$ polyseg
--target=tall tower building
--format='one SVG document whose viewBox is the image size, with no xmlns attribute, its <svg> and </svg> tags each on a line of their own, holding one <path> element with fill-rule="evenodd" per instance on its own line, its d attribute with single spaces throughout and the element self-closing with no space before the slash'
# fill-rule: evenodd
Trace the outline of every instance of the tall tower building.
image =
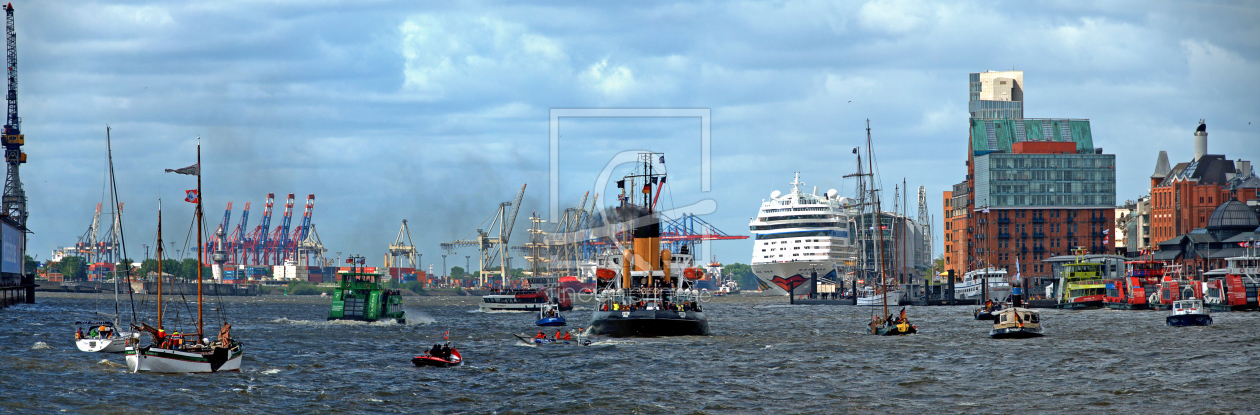
<svg viewBox="0 0 1260 415">
<path fill-rule="evenodd" d="M 987 71 L 979 73 L 970 73 L 969 104 L 970 118 L 993 119 L 1023 119 L 1023 71 Z"/>
</svg>

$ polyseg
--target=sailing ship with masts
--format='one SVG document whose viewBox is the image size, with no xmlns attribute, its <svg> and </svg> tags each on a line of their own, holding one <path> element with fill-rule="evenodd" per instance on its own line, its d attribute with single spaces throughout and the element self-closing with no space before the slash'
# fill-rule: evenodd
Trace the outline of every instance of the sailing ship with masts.
<svg viewBox="0 0 1260 415">
<path fill-rule="evenodd" d="M 141 347 L 138 342 L 125 349 L 127 367 L 130 372 L 192 373 L 228 371 L 239 371 L 243 354 L 243 346 L 241 342 L 231 337 L 231 325 L 224 319 L 215 340 L 204 337 L 203 272 L 202 260 L 203 232 L 200 153 L 200 143 L 197 148 L 197 164 L 179 169 L 168 169 L 167 172 L 197 176 L 197 189 L 188 191 L 186 201 L 195 203 L 195 226 L 197 230 L 197 318 L 195 334 L 173 335 L 167 334 L 163 323 L 162 272 L 161 205 L 159 200 L 157 252 L 158 267 L 157 312 L 156 327 L 143 322 L 136 329 L 149 333 L 151 344 Z"/>
<path fill-rule="evenodd" d="M 865 204 L 870 210 L 870 220 L 865 227 L 873 237 L 874 265 L 874 272 L 865 278 L 867 284 L 859 291 L 857 305 L 875 305 L 882 306 L 882 315 L 873 316 L 869 324 L 870 334 L 891 336 L 916 333 L 918 327 L 910 324 L 906 315 L 906 309 L 903 307 L 897 318 L 888 313 L 888 304 L 897 305 L 893 299 L 900 300 L 902 291 L 896 289 L 895 280 L 887 274 L 888 266 L 885 262 L 885 236 L 879 197 L 878 182 L 874 169 L 872 143 L 869 124 L 867 119 L 867 137 L 868 173 L 862 173 L 860 166 L 858 176 L 869 181 L 869 186 L 859 186 L 868 191 L 869 202 Z"/>
</svg>

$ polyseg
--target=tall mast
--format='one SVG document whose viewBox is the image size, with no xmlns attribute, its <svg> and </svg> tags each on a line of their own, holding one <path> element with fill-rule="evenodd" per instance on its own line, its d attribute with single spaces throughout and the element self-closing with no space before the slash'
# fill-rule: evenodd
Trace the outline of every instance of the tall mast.
<svg viewBox="0 0 1260 415">
<path fill-rule="evenodd" d="M 157 326 L 160 330 L 163 325 L 163 309 L 164 304 L 162 301 L 162 282 L 163 276 L 162 265 L 163 257 L 162 223 L 161 198 L 159 200 L 156 255 L 157 257 L 157 302 L 158 306 L 157 317 Z"/>
<path fill-rule="evenodd" d="M 202 262 L 202 200 L 203 198 L 201 188 L 200 144 L 198 136 L 197 153 L 197 194 L 196 217 L 197 239 L 197 294 L 198 308 L 197 339 L 203 339 L 203 309 L 202 286 L 202 273 L 203 269 Z"/>
<path fill-rule="evenodd" d="M 120 240 L 117 236 L 119 230 L 120 220 L 118 217 L 121 212 L 117 209 L 116 190 L 114 186 L 112 158 L 112 148 L 110 136 L 110 128 L 107 124 L 107 154 L 110 171 L 111 197 L 111 203 L 114 210 L 114 223 L 112 227 L 115 233 L 113 239 L 116 241 Z M 117 265 L 113 270 L 115 302 L 115 327 L 120 327 L 120 317 L 118 284 Z"/>
<path fill-rule="evenodd" d="M 869 119 L 866 120 L 867 125 L 866 129 L 868 146 L 868 164 L 871 177 L 871 203 L 873 204 L 872 213 L 872 237 L 878 232 L 877 244 L 875 250 L 876 274 L 879 280 L 879 290 L 876 291 L 881 294 L 883 303 L 883 315 L 887 317 L 887 290 L 882 260 L 883 240 L 883 236 L 881 228 L 882 224 L 880 216 L 880 208 L 876 192 L 873 169 L 873 153 L 871 148 L 872 144 L 869 123 Z"/>
</svg>

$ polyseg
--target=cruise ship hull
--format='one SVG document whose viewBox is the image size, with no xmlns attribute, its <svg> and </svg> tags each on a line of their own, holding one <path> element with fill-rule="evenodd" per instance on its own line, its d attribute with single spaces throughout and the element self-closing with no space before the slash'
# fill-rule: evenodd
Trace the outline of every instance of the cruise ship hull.
<svg viewBox="0 0 1260 415">
<path fill-rule="evenodd" d="M 763 290 L 767 290 L 779 295 L 787 295 L 788 288 L 794 286 L 793 293 L 797 295 L 805 295 L 811 292 L 811 280 L 814 275 L 834 281 L 836 280 L 836 269 L 834 263 L 830 261 L 800 261 L 796 262 L 756 263 L 751 266 Z"/>
</svg>

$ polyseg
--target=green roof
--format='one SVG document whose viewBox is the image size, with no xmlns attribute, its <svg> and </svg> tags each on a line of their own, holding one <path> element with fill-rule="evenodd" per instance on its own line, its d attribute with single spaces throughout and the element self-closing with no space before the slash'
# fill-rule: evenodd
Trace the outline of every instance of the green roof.
<svg viewBox="0 0 1260 415">
<path fill-rule="evenodd" d="M 1057 142 L 1070 141 L 1075 142 L 1078 153 L 1093 152 L 1092 134 L 1088 120 L 1056 119 L 983 119 L 971 118 L 970 123 L 970 130 L 972 149 L 975 156 L 996 152 L 1011 152 L 1013 143 L 1023 141 L 1053 141 Z M 1071 137 L 1064 137 L 1063 129 L 1065 125 Z M 993 135 L 989 135 L 989 124 L 992 124 Z M 1023 136 L 1019 134 L 1022 126 Z"/>
</svg>

